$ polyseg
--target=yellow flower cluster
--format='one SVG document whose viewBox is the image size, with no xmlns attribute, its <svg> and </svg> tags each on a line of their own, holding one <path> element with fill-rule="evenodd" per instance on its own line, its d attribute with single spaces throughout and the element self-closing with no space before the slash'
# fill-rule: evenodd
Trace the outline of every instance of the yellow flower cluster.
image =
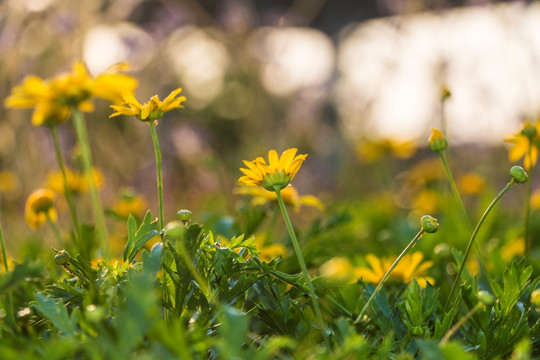
<svg viewBox="0 0 540 360">
<path fill-rule="evenodd" d="M 35 108 L 31 122 L 36 125 L 52 126 L 66 122 L 73 107 L 86 112 L 93 111 L 92 97 L 104 98 L 113 102 L 119 102 L 123 93 L 134 91 L 138 84 L 136 79 L 127 75 L 114 73 L 112 70 L 99 75 L 93 79 L 82 62 L 76 62 L 70 72 L 63 73 L 51 79 L 44 80 L 36 76 L 29 76 L 24 79 L 22 85 L 16 87 L 12 90 L 12 94 L 5 100 L 5 106 L 13 108 Z"/>
<path fill-rule="evenodd" d="M 513 144 L 509 151 L 509 157 L 510 161 L 515 162 L 524 157 L 524 166 L 526 170 L 530 170 L 536 163 L 538 158 L 538 149 L 540 146 L 540 121 L 536 121 L 535 123 L 525 122 L 521 131 L 504 140 Z"/>
<path fill-rule="evenodd" d="M 88 181 L 85 175 L 81 173 L 75 172 L 69 169 L 66 169 L 66 176 L 69 189 L 75 194 L 88 192 L 89 188 Z M 58 171 L 49 173 L 45 186 L 50 189 L 59 194 L 64 194 L 64 180 L 61 172 Z M 103 174 L 98 168 L 92 168 L 92 175 L 97 188 L 100 189 L 104 187 L 105 179 Z"/>
<path fill-rule="evenodd" d="M 305 154 L 296 156 L 297 150 L 295 147 L 287 150 L 279 157 L 275 150 L 268 151 L 268 165 L 262 157 L 257 158 L 253 161 L 243 161 L 248 168 L 239 168 L 245 175 L 238 180 L 248 186 L 261 186 L 270 191 L 274 191 L 275 188 L 282 189 L 286 187 L 294 177 L 300 168 L 307 155 Z"/>
</svg>

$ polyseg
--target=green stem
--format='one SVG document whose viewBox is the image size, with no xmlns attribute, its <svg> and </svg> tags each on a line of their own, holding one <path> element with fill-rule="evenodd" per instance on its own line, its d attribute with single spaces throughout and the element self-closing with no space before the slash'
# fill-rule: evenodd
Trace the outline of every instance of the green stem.
<svg viewBox="0 0 540 360">
<path fill-rule="evenodd" d="M 528 169 L 528 179 L 526 187 L 526 202 L 525 213 L 524 228 L 525 256 L 526 258 L 530 254 L 532 247 L 532 239 L 529 235 L 529 228 L 530 214 L 531 202 L 532 180 L 533 165 L 532 164 L 532 147 L 533 145 L 531 141 L 529 141 L 529 145 L 528 152 L 530 164 L 530 169 Z"/>
<path fill-rule="evenodd" d="M 464 325 L 467 320 L 471 317 L 480 309 L 485 305 L 481 302 L 477 303 L 475 307 L 474 307 L 462 317 L 460 319 L 443 337 L 440 341 L 440 344 L 443 344 L 447 342 L 457 331 L 460 327 Z"/>
<path fill-rule="evenodd" d="M 108 236 L 103 208 L 99 196 L 96 184 L 94 180 L 92 165 L 92 161 L 87 132 L 83 114 L 78 109 L 74 108 L 72 116 L 77 139 L 80 147 L 82 163 L 88 184 L 92 202 L 93 212 L 96 224 L 96 232 L 101 244 L 101 249 L 103 253 L 103 257 L 107 259 L 110 258 L 110 249 L 108 241 Z"/>
<path fill-rule="evenodd" d="M 72 192 L 68 181 L 65 163 L 62 155 L 61 148 L 58 135 L 57 126 L 51 126 L 50 129 L 53 140 L 54 147 L 58 165 L 62 174 L 64 193 L 69 210 L 70 215 L 74 229 L 75 237 L 75 241 L 78 243 L 81 239 L 79 222 L 76 209 L 73 201 Z M 82 244 L 78 244 L 79 246 Z"/>
<path fill-rule="evenodd" d="M 65 248 L 65 243 L 58 228 L 54 222 L 51 218 L 47 212 L 47 221 L 53 232 L 59 243 L 62 247 L 63 248 Z"/>
<path fill-rule="evenodd" d="M 392 272 L 401 260 L 406 254 L 425 233 L 425 229 L 421 229 L 396 259 L 394 262 L 385 274 L 379 283 L 370 297 L 365 304 L 354 322 L 355 324 L 360 321 L 367 310 L 370 304 L 373 300 L 384 284 Z"/>
<path fill-rule="evenodd" d="M 328 351 L 331 351 L 330 343 L 326 333 L 326 327 L 322 317 L 321 311 L 319 305 L 318 297 L 316 296 L 315 291 L 308 272 L 307 267 L 300 248 L 291 222 L 282 197 L 280 191 L 281 190 L 279 186 L 275 186 L 274 191 L 276 192 L 278 203 L 288 230 L 296 255 L 308 287 L 314 312 L 321 331 Z"/>
<path fill-rule="evenodd" d="M 463 217 L 468 227 L 469 233 L 472 233 L 473 231 L 472 225 L 466 211 L 462 200 L 454 180 L 452 174 L 448 165 L 444 151 L 440 151 L 439 154 L 446 172 L 447 178 L 449 182 L 455 199 L 459 207 Z M 482 252 L 477 242 L 474 243 L 474 244 L 480 263 L 483 274 L 487 274 L 486 269 L 486 262 L 482 254 Z"/>
<path fill-rule="evenodd" d="M 156 125 L 151 120 L 149 123 L 153 142 L 154 146 L 156 163 L 157 179 L 158 200 L 159 206 L 159 225 L 160 229 L 164 229 L 164 223 L 163 200 L 163 191 L 162 168 L 162 160 L 159 141 L 156 131 Z M 162 234 L 162 241 L 163 239 L 163 232 Z"/>
<path fill-rule="evenodd" d="M 5 245 L 2 228 L 0 224 L 0 243 L 3 260 L 3 262 L 6 275 L 7 274 L 9 270 L 7 260 L 7 255 L 5 249 Z M 15 323 L 16 325 L 15 316 L 15 310 L 13 298 L 13 293 L 11 288 L 8 293 L 9 303 L 10 308 L 9 315 L 10 319 L 14 325 Z"/>
<path fill-rule="evenodd" d="M 502 196 L 515 184 L 515 180 L 513 178 L 497 196 L 488 207 L 485 211 L 475 228 L 472 234 L 466 249 L 461 263 L 457 274 L 449 294 L 446 304 L 444 308 L 444 312 L 447 311 L 452 299 L 453 294 L 456 288 L 461 276 L 462 272 L 464 268 L 469 254 L 475 239 L 481 226 L 489 213 Z"/>
</svg>

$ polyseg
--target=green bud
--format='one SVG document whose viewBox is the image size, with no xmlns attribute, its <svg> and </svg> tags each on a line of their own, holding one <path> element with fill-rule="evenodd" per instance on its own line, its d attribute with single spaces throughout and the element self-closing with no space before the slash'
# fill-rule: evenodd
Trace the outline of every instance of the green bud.
<svg viewBox="0 0 540 360">
<path fill-rule="evenodd" d="M 435 233 L 438 229 L 439 223 L 438 225 L 437 219 L 434 218 L 428 215 L 424 215 L 421 219 L 421 226 L 424 231 L 428 233 Z"/>
<path fill-rule="evenodd" d="M 58 265 L 64 265 L 68 263 L 70 259 L 70 257 L 69 253 L 65 250 L 60 250 L 54 258 L 55 263 Z"/>
<path fill-rule="evenodd" d="M 483 290 L 479 290 L 477 294 L 477 299 L 481 302 L 486 305 L 491 306 L 495 304 L 495 297 L 490 294 L 489 292 Z"/>
<path fill-rule="evenodd" d="M 515 182 L 520 183 L 524 183 L 528 180 L 528 176 L 526 171 L 520 166 L 513 166 L 510 171 L 510 174 L 515 181 Z"/>
<path fill-rule="evenodd" d="M 192 216 L 192 212 L 188 210 L 185 209 L 177 211 L 177 218 L 185 223 L 191 220 Z"/>
<path fill-rule="evenodd" d="M 447 148 L 448 144 L 448 143 L 444 135 L 440 130 L 433 128 L 432 129 L 432 133 L 428 140 L 428 145 L 431 151 L 438 152 L 445 150 Z"/>
<path fill-rule="evenodd" d="M 434 247 L 434 253 L 437 259 L 450 259 L 452 256 L 452 250 L 450 246 L 448 244 L 444 243 L 440 243 Z"/>
<path fill-rule="evenodd" d="M 521 134 L 529 138 L 529 139 L 533 139 L 537 134 L 537 131 L 536 126 L 528 122 L 524 124 L 524 126 L 522 130 L 521 129 Z"/>
<path fill-rule="evenodd" d="M 540 307 L 540 289 L 537 289 L 533 291 L 531 295 L 531 302 L 534 306 L 539 307 Z"/>
</svg>

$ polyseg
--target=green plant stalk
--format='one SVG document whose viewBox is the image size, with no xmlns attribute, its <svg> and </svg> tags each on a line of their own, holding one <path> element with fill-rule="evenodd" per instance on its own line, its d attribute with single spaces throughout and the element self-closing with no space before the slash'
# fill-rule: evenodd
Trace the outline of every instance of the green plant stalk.
<svg viewBox="0 0 540 360">
<path fill-rule="evenodd" d="M 58 228 L 51 218 L 47 212 L 46 218 L 47 216 L 47 221 L 59 243 L 63 248 L 65 248 L 65 244 L 60 232 Z"/>
<path fill-rule="evenodd" d="M 440 151 L 439 154 L 446 172 L 447 178 L 449 182 L 455 199 L 466 222 L 469 232 L 472 233 L 473 231 L 472 225 L 466 211 L 462 200 L 454 180 L 452 174 L 448 165 L 444 151 Z M 486 262 L 483 256 L 479 245 L 475 242 L 474 244 L 480 263 L 483 272 L 486 274 Z"/>
<path fill-rule="evenodd" d="M 307 284 L 312 302 L 313 309 L 324 340 L 328 351 L 331 352 L 331 345 L 326 333 L 326 326 L 323 319 L 319 305 L 318 297 L 316 296 L 315 291 L 308 272 L 307 267 L 300 248 L 290 219 L 280 192 L 280 187 L 275 185 L 274 190 L 276 192 L 278 203 L 288 230 L 297 258 Z"/>
<path fill-rule="evenodd" d="M 528 169 L 528 176 L 529 176 L 526 187 L 526 201 L 525 210 L 524 231 L 525 253 L 525 257 L 528 257 L 531 251 L 532 247 L 532 239 L 529 235 L 529 228 L 530 214 L 531 202 L 532 180 L 533 165 L 532 162 L 532 148 L 533 144 L 530 140 L 529 143 L 528 153 L 530 164 L 530 169 Z"/>
<path fill-rule="evenodd" d="M 82 163 L 88 184 L 92 202 L 93 212 L 96 224 L 96 232 L 101 244 L 102 256 L 107 259 L 110 258 L 110 249 L 108 241 L 108 235 L 103 208 L 102 205 L 92 171 L 92 161 L 88 138 L 83 113 L 74 107 L 72 115 L 75 130 L 78 142 L 80 147 Z"/>
<path fill-rule="evenodd" d="M 377 286 L 374 291 L 361 310 L 358 315 L 354 323 L 357 324 L 361 320 L 368 308 L 371 303 L 386 281 L 392 272 L 401 260 L 406 254 L 425 233 L 425 229 L 421 229 L 396 259 L 394 262 L 385 274 Z"/>
<path fill-rule="evenodd" d="M 6 275 L 8 273 L 9 269 L 8 270 L 7 255 L 5 249 L 5 245 L 3 233 L 1 225 L 0 226 L 0 242 L 1 250 L 3 258 L 3 263 Z M 15 315 L 15 310 L 13 298 L 13 293 L 11 288 L 8 293 L 9 305 L 9 317 L 13 324 L 16 324 Z"/>
<path fill-rule="evenodd" d="M 64 192 L 65 198 L 67 203 L 71 219 L 74 229 L 76 242 L 82 241 L 81 239 L 79 222 L 77 212 L 74 203 L 71 189 L 68 182 L 65 163 L 62 155 L 61 148 L 58 135 L 57 126 L 51 126 L 50 129 L 53 140 L 54 147 L 58 165 L 60 169 L 62 175 Z"/>
<path fill-rule="evenodd" d="M 473 316 L 476 312 L 484 306 L 484 304 L 479 302 L 480 303 L 477 303 L 475 307 L 474 307 L 462 317 L 460 319 L 440 340 L 440 344 L 443 344 L 447 342 L 457 331 L 460 327 L 464 325 L 469 318 Z"/>
<path fill-rule="evenodd" d="M 163 199 L 163 191 L 162 168 L 162 160 L 160 146 L 159 141 L 156 130 L 156 126 L 154 122 L 150 120 L 149 124 L 151 132 L 155 153 L 156 164 L 157 182 L 158 199 L 159 209 L 159 222 L 160 232 L 164 227 L 164 222 Z M 163 242 L 163 232 L 161 232 L 161 237 Z"/>
<path fill-rule="evenodd" d="M 515 184 L 515 180 L 513 178 L 505 187 L 496 197 L 491 203 L 485 211 L 475 228 L 472 234 L 464 254 L 463 259 L 461 263 L 457 274 L 449 294 L 446 304 L 444 308 L 444 312 L 447 311 L 452 299 L 454 293 L 461 276 L 463 270 L 466 264 L 467 259 L 475 239 L 481 226 L 488 215 L 492 209 L 502 196 Z"/>
</svg>

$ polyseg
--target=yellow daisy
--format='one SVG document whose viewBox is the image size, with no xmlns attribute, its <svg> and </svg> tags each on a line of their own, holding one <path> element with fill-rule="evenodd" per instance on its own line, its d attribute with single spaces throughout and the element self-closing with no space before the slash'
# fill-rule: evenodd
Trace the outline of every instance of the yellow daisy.
<svg viewBox="0 0 540 360">
<path fill-rule="evenodd" d="M 509 160 L 513 162 L 517 161 L 522 158 L 524 158 L 524 166 L 526 170 L 530 170 L 536 163 L 538 158 L 538 149 L 540 146 L 540 121 L 536 121 L 535 124 L 529 122 L 525 122 L 521 131 L 504 140 L 513 144 L 509 151 Z"/>
<path fill-rule="evenodd" d="M 388 280 L 393 280 L 405 283 L 409 283 L 415 278 L 421 287 L 425 287 L 428 283 L 434 284 L 434 278 L 427 276 L 427 270 L 433 266 L 433 261 L 426 261 L 422 263 L 423 255 L 420 251 L 410 254 L 406 254 L 401 260 L 389 276 Z M 359 267 L 355 269 L 355 274 L 357 278 L 361 278 L 364 282 L 379 283 L 390 268 L 395 260 L 395 258 L 380 258 L 372 254 L 368 254 L 365 258 L 370 267 Z"/>
<path fill-rule="evenodd" d="M 297 149 L 292 148 L 287 150 L 279 158 L 276 151 L 272 149 L 268 153 L 268 165 L 262 157 L 257 158 L 253 161 L 243 161 L 248 168 L 239 168 L 245 175 L 238 180 L 248 186 L 261 186 L 270 191 L 279 190 L 285 188 L 295 176 L 308 154 L 296 155 Z"/>
<path fill-rule="evenodd" d="M 54 208 L 55 194 L 52 190 L 46 189 L 39 189 L 30 194 L 27 200 L 25 207 L 25 218 L 28 224 L 32 228 L 37 228 L 41 226 L 49 219 L 54 222 L 56 221 L 57 217 L 56 209 Z"/>
<path fill-rule="evenodd" d="M 182 102 L 186 101 L 185 95 L 177 97 L 183 89 L 178 88 L 173 91 L 162 101 L 160 100 L 158 95 L 152 96 L 149 101 L 142 105 L 136 99 L 132 92 L 125 93 L 123 96 L 123 105 L 111 105 L 111 108 L 116 111 L 109 118 L 121 115 L 135 116 L 142 121 L 155 121 L 160 119 L 164 113 L 176 108 L 183 108 Z"/>
</svg>

